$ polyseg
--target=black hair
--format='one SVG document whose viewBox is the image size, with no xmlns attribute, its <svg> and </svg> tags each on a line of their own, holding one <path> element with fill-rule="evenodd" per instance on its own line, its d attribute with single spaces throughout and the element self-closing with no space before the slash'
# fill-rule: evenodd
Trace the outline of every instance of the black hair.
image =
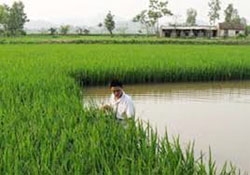
<svg viewBox="0 0 250 175">
<path fill-rule="evenodd" d="M 113 79 L 110 83 L 109 85 L 110 89 L 112 87 L 121 87 L 122 89 L 123 85 L 122 82 L 117 79 Z"/>
</svg>

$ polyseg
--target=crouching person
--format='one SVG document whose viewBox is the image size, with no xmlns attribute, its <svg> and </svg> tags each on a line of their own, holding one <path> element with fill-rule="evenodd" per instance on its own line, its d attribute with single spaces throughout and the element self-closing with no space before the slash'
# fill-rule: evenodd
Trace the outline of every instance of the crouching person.
<svg viewBox="0 0 250 175">
<path fill-rule="evenodd" d="M 122 122 L 129 119 L 134 119 L 135 115 L 135 109 L 134 104 L 130 96 L 128 95 L 124 92 L 122 83 L 118 80 L 112 80 L 109 85 L 109 87 L 111 91 L 111 95 L 109 100 L 108 103 L 101 106 L 101 109 L 105 110 L 109 110 L 113 111 L 114 115 L 115 115 L 116 119 Z"/>
</svg>

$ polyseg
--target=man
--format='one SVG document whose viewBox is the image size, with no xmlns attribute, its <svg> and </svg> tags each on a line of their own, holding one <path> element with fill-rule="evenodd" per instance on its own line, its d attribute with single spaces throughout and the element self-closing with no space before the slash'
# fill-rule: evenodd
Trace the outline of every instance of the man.
<svg viewBox="0 0 250 175">
<path fill-rule="evenodd" d="M 114 113 L 117 119 L 119 120 L 123 120 L 129 118 L 133 118 L 135 115 L 135 109 L 134 104 L 130 96 L 126 94 L 123 90 L 123 86 L 121 82 L 117 80 L 112 80 L 114 81 L 111 81 L 109 86 L 112 93 L 108 103 L 102 106 L 102 109 L 106 110 L 111 109 Z"/>
</svg>

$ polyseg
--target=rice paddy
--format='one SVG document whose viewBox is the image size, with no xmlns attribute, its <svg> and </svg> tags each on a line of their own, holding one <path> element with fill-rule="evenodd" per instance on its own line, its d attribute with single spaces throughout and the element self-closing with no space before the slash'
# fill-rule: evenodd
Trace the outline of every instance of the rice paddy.
<svg viewBox="0 0 250 175">
<path fill-rule="evenodd" d="M 195 148 L 192 143 L 187 147 L 182 147 L 179 142 L 179 138 L 169 139 L 167 133 L 164 139 L 159 140 L 156 133 L 149 126 L 145 129 L 140 122 L 131 122 L 126 129 L 110 116 L 97 110 L 87 110 L 82 108 L 80 86 L 95 85 L 106 85 L 110 79 L 115 77 L 120 79 L 125 83 L 144 83 L 190 81 L 213 81 L 250 79 L 250 46 L 180 45 L 162 45 L 98 44 L 88 45 L 66 44 L 36 44 L 32 45 L 24 44 L 7 45 L 0 45 L 0 163 L 0 174 L 170 174 L 236 174 L 240 172 L 232 165 L 218 170 L 212 157 L 212 153 L 198 157 L 193 154 Z"/>
</svg>

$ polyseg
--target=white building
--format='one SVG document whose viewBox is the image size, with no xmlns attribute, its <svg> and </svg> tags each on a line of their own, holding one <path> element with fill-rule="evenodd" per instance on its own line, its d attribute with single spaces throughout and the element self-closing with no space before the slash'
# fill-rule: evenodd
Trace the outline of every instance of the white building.
<svg viewBox="0 0 250 175">
<path fill-rule="evenodd" d="M 238 35 L 239 34 L 245 34 L 245 28 L 243 24 L 234 24 L 226 22 L 222 23 L 219 23 L 218 32 L 219 36 L 224 37 L 233 37 Z"/>
<path fill-rule="evenodd" d="M 161 26 L 160 31 L 160 36 L 163 37 L 206 37 L 210 36 L 215 37 L 217 36 L 217 31 L 218 33 L 217 27 L 213 26 Z"/>
<path fill-rule="evenodd" d="M 163 37 L 171 37 L 175 38 L 182 37 L 182 38 L 189 37 L 231 37 L 236 36 L 239 34 L 245 34 L 244 25 L 240 24 L 223 23 L 219 23 L 219 25 L 217 26 L 161 26 L 160 29 L 160 36 Z"/>
</svg>

